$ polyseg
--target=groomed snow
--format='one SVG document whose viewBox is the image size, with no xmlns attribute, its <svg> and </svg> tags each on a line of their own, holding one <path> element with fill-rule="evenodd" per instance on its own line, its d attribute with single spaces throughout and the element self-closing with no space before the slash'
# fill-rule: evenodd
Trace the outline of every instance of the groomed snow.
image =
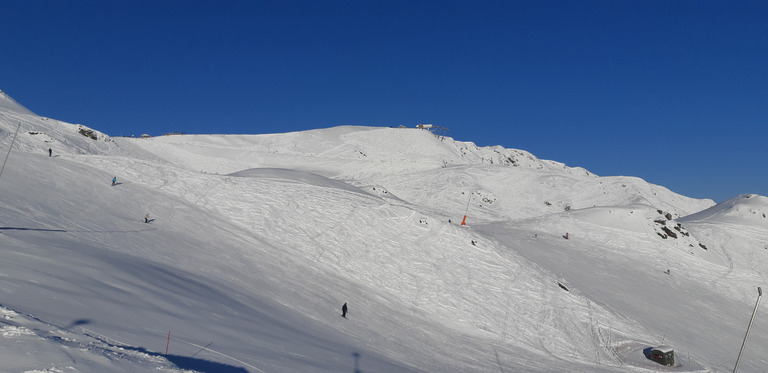
<svg viewBox="0 0 768 373">
<path fill-rule="evenodd" d="M 19 105 L 0 105 L 0 148 L 5 155 L 20 124 L 0 185 L 0 372 L 610 372 L 731 372 L 768 265 L 768 204 L 763 196 L 743 195 L 721 204 L 689 198 L 633 177 L 598 177 L 587 170 L 537 158 L 522 150 L 487 147 L 435 136 L 426 130 L 348 126 L 272 135 L 178 135 L 143 139 L 110 137 L 86 127 L 36 116 Z M 758 347 L 768 343 L 768 326 L 758 314 L 739 371 L 762 371 L 767 364 Z M 669 345 L 677 353 L 676 367 L 664 367 L 647 359 L 649 348 Z M 347 319 L 339 317 L 344 302 L 350 306 Z M 466 212 L 468 226 L 459 225 Z"/>
</svg>

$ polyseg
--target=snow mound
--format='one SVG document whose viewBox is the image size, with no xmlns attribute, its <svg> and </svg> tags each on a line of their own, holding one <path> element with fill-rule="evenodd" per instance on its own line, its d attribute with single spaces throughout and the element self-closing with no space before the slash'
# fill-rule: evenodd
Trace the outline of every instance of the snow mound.
<svg viewBox="0 0 768 373">
<path fill-rule="evenodd" d="M 707 209 L 680 219 L 681 222 L 716 222 L 766 227 L 768 224 L 768 197 L 752 194 L 743 194 L 726 201 Z"/>
</svg>

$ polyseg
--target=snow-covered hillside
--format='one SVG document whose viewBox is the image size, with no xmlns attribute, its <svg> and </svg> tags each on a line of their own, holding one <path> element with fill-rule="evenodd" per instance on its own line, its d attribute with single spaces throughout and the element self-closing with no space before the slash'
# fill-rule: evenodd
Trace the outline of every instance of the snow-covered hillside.
<svg viewBox="0 0 768 373">
<path fill-rule="evenodd" d="M 112 138 L 87 127 L 39 117 L 3 94 L 0 106 L 0 150 L 14 146 L 0 180 L 0 372 L 122 372 L 126 371 L 273 372 L 616 372 L 675 371 L 716 372 L 732 370 L 759 287 L 764 284 L 768 252 L 768 204 L 763 196 L 743 195 L 721 204 L 689 198 L 634 177 L 600 177 L 580 168 L 540 159 L 522 150 L 477 146 L 416 129 L 347 126 L 293 133 L 262 135 L 175 135 L 144 139 Z M 761 372 L 766 362 L 755 347 L 768 342 L 768 325 L 757 317 L 740 369 Z M 676 348 L 676 367 L 664 367 L 646 358 L 649 348 L 663 344 Z M 344 302 L 350 307 L 347 319 L 339 317 Z"/>
</svg>

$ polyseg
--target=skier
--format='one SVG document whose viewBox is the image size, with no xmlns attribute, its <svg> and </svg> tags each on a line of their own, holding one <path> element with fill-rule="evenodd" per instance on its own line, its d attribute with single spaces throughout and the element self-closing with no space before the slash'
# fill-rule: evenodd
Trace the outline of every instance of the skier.
<svg viewBox="0 0 768 373">
<path fill-rule="evenodd" d="M 569 233 L 566 232 L 565 236 L 564 237 L 566 240 L 569 239 Z"/>
<path fill-rule="evenodd" d="M 145 216 L 145 223 L 149 223 L 149 214 L 148 212 Z"/>
<path fill-rule="evenodd" d="M 112 182 L 112 186 L 115 186 L 116 184 L 116 177 L 113 177 Z"/>
<path fill-rule="evenodd" d="M 342 307 L 342 317 L 346 318 L 346 315 L 348 311 L 347 304 L 348 303 L 344 303 Z"/>
<path fill-rule="evenodd" d="M 50 158 L 52 155 L 52 148 L 50 148 L 48 149 L 49 155 Z"/>
</svg>

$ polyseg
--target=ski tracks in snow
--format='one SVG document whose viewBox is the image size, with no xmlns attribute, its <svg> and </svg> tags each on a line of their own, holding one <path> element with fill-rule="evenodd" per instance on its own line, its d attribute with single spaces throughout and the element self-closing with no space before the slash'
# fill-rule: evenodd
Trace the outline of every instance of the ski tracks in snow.
<svg viewBox="0 0 768 373">
<path fill-rule="evenodd" d="M 734 264 L 733 259 L 727 247 L 730 242 L 730 238 L 722 247 L 722 251 L 725 258 L 728 266 L 726 271 L 715 279 L 713 281 L 713 289 L 718 289 L 718 284 L 726 279 L 733 272 L 734 268 Z"/>
</svg>

